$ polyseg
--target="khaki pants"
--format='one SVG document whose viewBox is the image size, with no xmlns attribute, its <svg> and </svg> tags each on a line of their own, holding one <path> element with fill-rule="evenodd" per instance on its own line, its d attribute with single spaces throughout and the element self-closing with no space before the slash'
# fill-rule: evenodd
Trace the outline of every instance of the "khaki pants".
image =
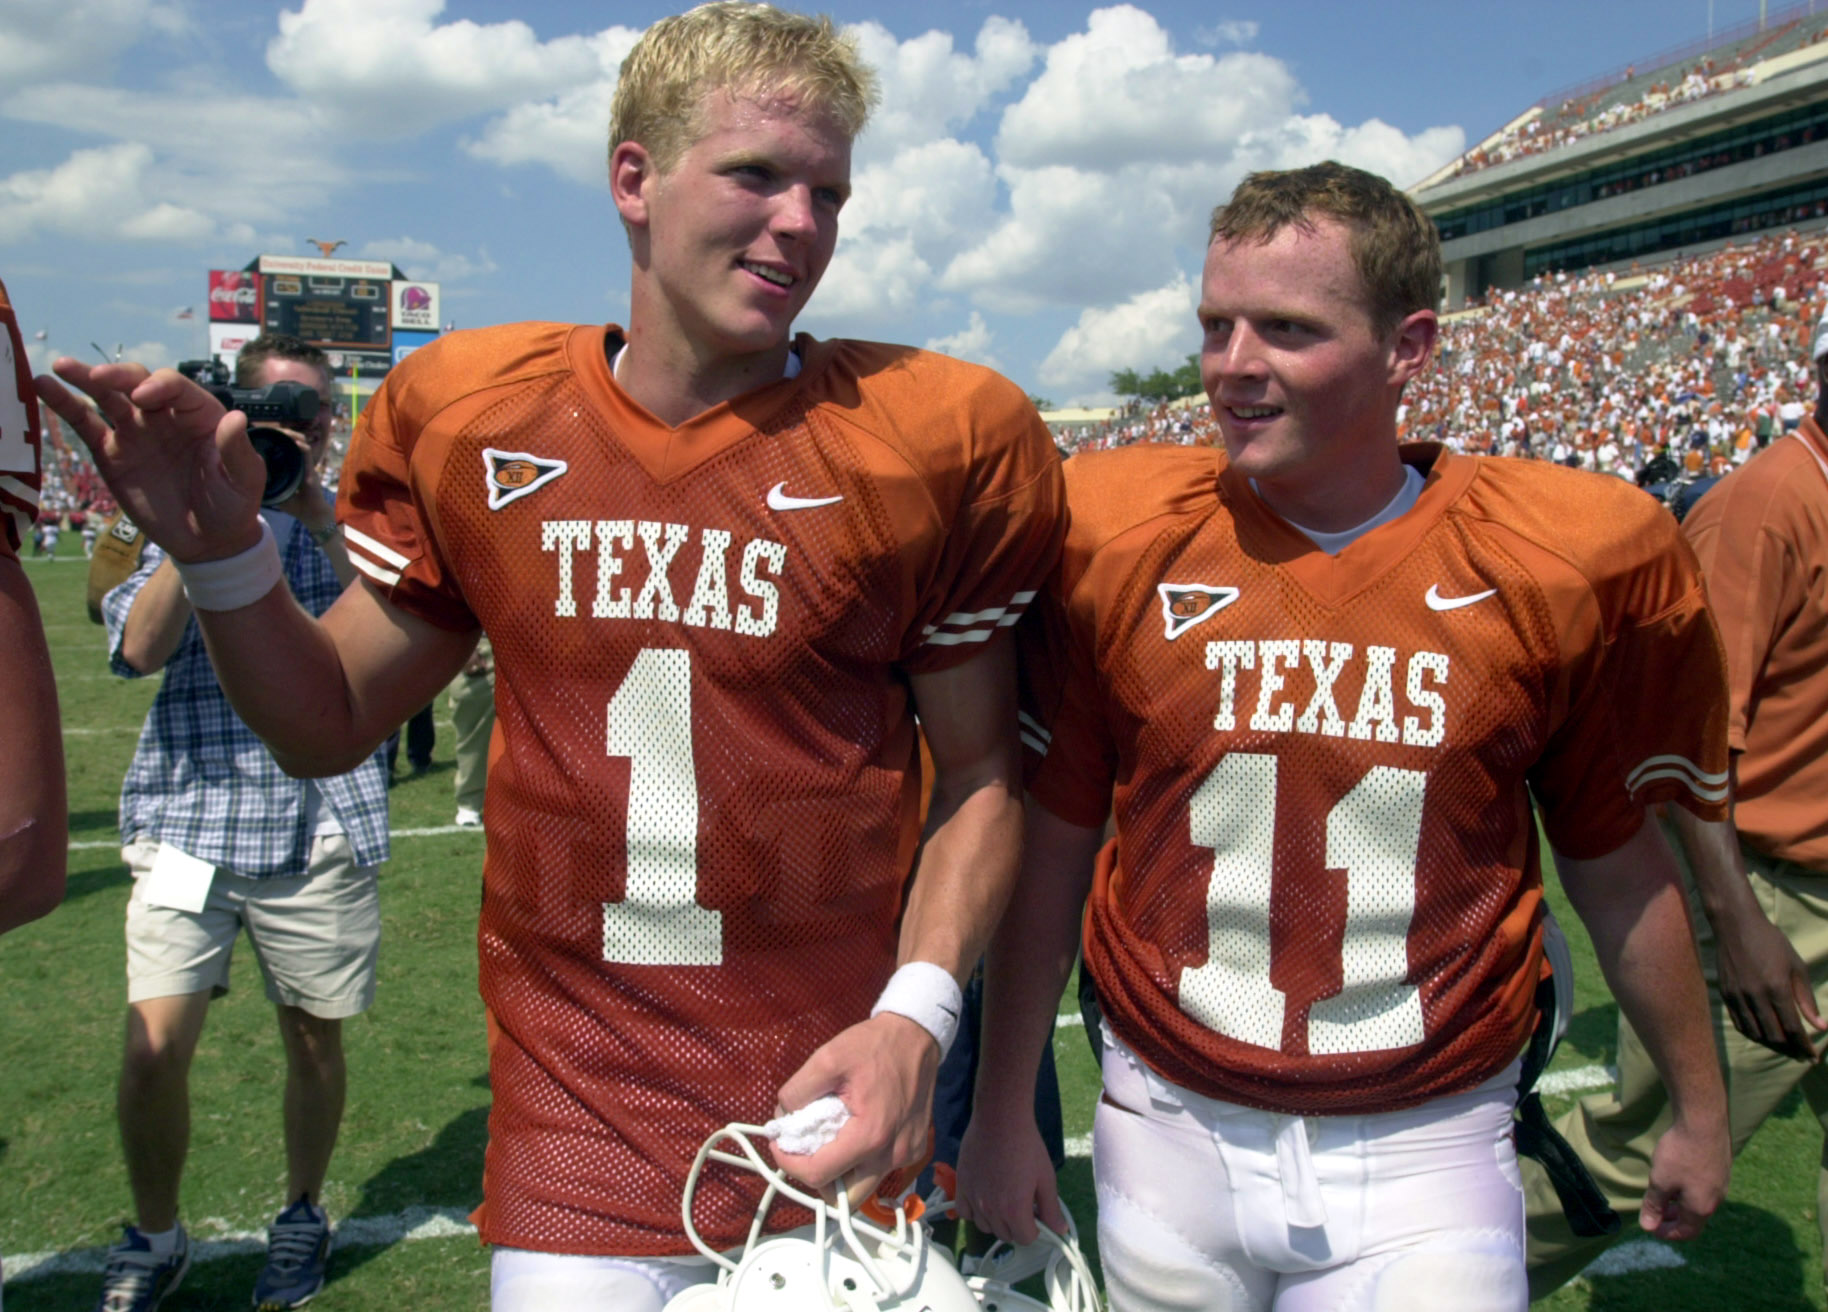
<svg viewBox="0 0 1828 1312">
<path fill-rule="evenodd" d="M 480 812 L 484 800 L 488 751 L 495 717 L 493 674 L 473 675 L 460 672 L 448 687 L 449 704 L 454 724 L 456 769 L 454 785 L 456 805 Z"/>
<path fill-rule="evenodd" d="M 1648 1183 L 1650 1158 L 1657 1139 L 1672 1120 L 1666 1094 L 1637 1035 L 1621 1015 L 1618 1039 L 1618 1079 L 1615 1089 L 1584 1098 L 1556 1123 L 1623 1220 L 1618 1240 L 1641 1234 L 1636 1219 Z M 1793 1060 L 1745 1039 L 1732 1025 L 1719 996 L 1713 934 L 1697 900 L 1682 847 L 1669 834 L 1687 885 L 1701 963 L 1708 984 L 1715 1039 L 1727 1090 L 1732 1145 L 1735 1156 L 1792 1089 L 1800 1085 L 1824 1130 L 1828 1133 L 1828 1067 Z M 1775 860 L 1743 847 L 1748 876 L 1760 906 L 1809 965 L 1818 1010 L 1828 1006 L 1828 878 L 1793 863 Z M 1575 1276 L 1614 1240 L 1575 1238 L 1544 1172 L 1536 1162 L 1524 1160 L 1531 1298 L 1540 1298 Z M 1828 1254 L 1828 1148 L 1825 1144 L 1818 1184 L 1817 1215 Z"/>
</svg>

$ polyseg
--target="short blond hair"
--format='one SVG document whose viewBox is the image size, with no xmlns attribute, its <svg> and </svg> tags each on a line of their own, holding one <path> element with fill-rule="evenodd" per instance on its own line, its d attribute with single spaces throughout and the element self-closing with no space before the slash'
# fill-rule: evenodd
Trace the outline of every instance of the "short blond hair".
<svg viewBox="0 0 1828 1312">
<path fill-rule="evenodd" d="M 1329 218 L 1348 229 L 1350 251 L 1365 290 L 1373 323 L 1380 334 L 1388 333 L 1413 312 L 1438 307 L 1442 274 L 1442 253 L 1438 230 L 1411 198 L 1377 175 L 1329 160 L 1297 170 L 1252 172 L 1243 180 L 1227 203 L 1213 210 L 1209 240 L 1231 243 L 1246 240 L 1268 242 L 1288 225 L 1311 231 L 1316 219 Z"/>
<path fill-rule="evenodd" d="M 739 96 L 781 96 L 830 115 L 848 139 L 860 134 L 879 96 L 877 80 L 851 39 L 839 33 L 828 16 L 813 17 L 741 0 L 717 0 L 657 22 L 647 30 L 623 62 L 611 109 L 609 153 L 626 140 L 644 145 L 662 174 L 668 171 L 701 134 L 702 105 L 708 93 L 720 89 Z"/>
</svg>

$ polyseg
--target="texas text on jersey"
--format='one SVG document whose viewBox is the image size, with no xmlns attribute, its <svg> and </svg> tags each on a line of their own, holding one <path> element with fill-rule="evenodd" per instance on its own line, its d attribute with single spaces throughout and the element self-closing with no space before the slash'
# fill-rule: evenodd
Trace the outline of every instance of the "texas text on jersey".
<svg viewBox="0 0 1828 1312">
<path fill-rule="evenodd" d="M 1532 795 L 1556 850 L 1584 858 L 1612 851 L 1637 831 L 1643 805 L 1673 798 L 1710 817 L 1722 815 L 1727 761 L 1722 706 L 1676 690 L 1720 686 L 1724 665 L 1693 560 L 1665 511 L 1617 480 L 1412 446 L 1403 457 L 1427 476 L 1415 508 L 1330 557 L 1266 509 L 1216 450 L 1126 450 L 1075 458 L 1066 466 L 1074 514 L 1056 585 L 1024 632 L 1025 722 L 1033 794 L 1076 825 L 1099 825 L 1114 801 L 1118 837 L 1098 863 L 1086 936 L 1087 960 L 1114 1032 L 1168 1081 L 1213 1098 L 1296 1115 L 1385 1112 L 1479 1086 L 1515 1058 L 1531 1029 L 1540 963 L 1541 886 Z"/>
<path fill-rule="evenodd" d="M 0 505 L 4 547 L 17 555 L 38 515 L 40 479 L 40 433 L 37 401 L 19 327 L 4 285 L 0 282 Z"/>
<path fill-rule="evenodd" d="M 865 1017 L 895 962 L 895 916 L 919 836 L 915 732 L 903 672 L 939 671 L 971 656 L 1022 613 L 1058 552 L 1063 487 L 1051 441 L 1022 393 L 989 371 L 903 348 L 799 339 L 794 375 L 668 429 L 629 398 L 612 377 L 616 329 L 523 325 L 452 336 L 413 355 L 372 401 L 343 476 L 343 515 L 352 559 L 393 603 L 447 628 L 485 628 L 496 651 L 498 719 L 488 781 L 488 846 L 480 933 L 482 991 L 493 1018 L 491 1134 L 480 1229 L 488 1242 L 552 1252 L 684 1253 L 678 1204 L 693 1151 L 717 1125 L 772 1116 L 776 1091 L 822 1041 Z M 758 1195 L 745 1181 L 701 1192 L 698 1224 L 714 1244 L 740 1242 Z"/>
</svg>

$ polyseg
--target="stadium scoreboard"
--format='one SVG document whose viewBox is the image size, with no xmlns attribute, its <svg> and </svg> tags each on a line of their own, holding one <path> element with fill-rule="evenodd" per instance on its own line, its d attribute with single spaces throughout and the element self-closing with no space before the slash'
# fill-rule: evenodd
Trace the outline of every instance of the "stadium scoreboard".
<svg viewBox="0 0 1828 1312">
<path fill-rule="evenodd" d="M 262 255 L 243 269 L 210 271 L 211 353 L 230 364 L 242 345 L 260 332 L 286 333 L 321 347 L 328 355 L 333 373 L 341 377 L 379 380 L 403 355 L 437 336 L 440 294 L 437 283 L 409 279 L 389 261 Z"/>
<path fill-rule="evenodd" d="M 381 351 L 390 349 L 389 280 L 286 274 L 265 275 L 263 330 L 293 335 L 327 348 Z"/>
</svg>

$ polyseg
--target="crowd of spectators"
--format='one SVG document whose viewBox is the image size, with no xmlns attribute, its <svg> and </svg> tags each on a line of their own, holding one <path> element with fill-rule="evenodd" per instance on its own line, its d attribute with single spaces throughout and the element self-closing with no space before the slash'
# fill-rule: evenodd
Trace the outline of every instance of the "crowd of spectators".
<svg viewBox="0 0 1828 1312">
<path fill-rule="evenodd" d="M 1494 165 L 1554 150 L 1591 136 L 1642 121 L 1664 111 L 1716 94 L 1752 84 L 1756 77 L 1751 67 L 1734 66 L 1716 72 L 1712 58 L 1705 58 L 1675 80 L 1652 81 L 1636 99 L 1612 102 L 1596 113 L 1585 114 L 1581 103 L 1566 102 L 1554 116 L 1538 114 L 1521 123 L 1509 126 L 1491 140 L 1468 151 L 1456 165 L 1455 176 L 1469 174 Z"/>
<path fill-rule="evenodd" d="M 1405 438 L 1439 440 L 1454 450 L 1562 462 L 1643 482 L 1663 482 L 1672 462 L 1679 474 L 1697 478 L 1726 471 L 1802 420 L 1810 395 L 1809 342 L 1825 305 L 1823 279 L 1828 270 L 1828 233 L 1786 230 L 1647 269 L 1543 275 L 1521 289 L 1491 292 L 1484 304 L 1445 318 L 1435 367 L 1411 385 L 1398 419 Z M 1146 407 L 1132 406 L 1103 425 L 1072 425 L 1055 433 L 1067 453 L 1150 440 L 1205 445 L 1220 440 L 1203 397 Z"/>
</svg>

